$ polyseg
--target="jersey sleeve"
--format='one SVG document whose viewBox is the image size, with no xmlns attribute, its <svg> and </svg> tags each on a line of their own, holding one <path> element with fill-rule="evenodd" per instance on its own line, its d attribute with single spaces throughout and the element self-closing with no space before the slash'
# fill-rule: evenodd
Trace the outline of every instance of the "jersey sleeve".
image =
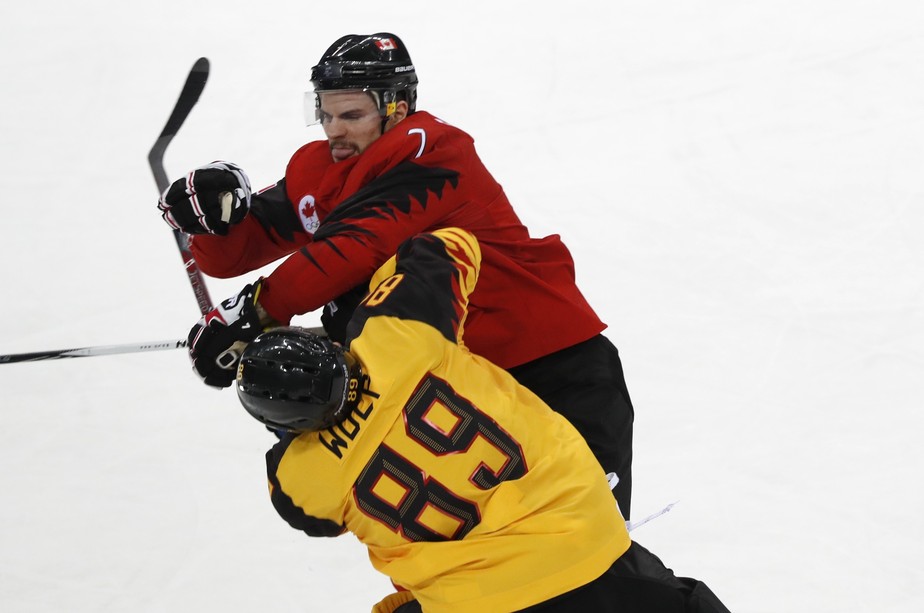
<svg viewBox="0 0 924 613">
<path fill-rule="evenodd" d="M 389 316 L 404 320 L 419 321 L 436 329 L 450 342 L 461 342 L 469 296 L 475 287 L 481 262 L 481 250 L 473 234 L 458 228 L 444 228 L 431 233 L 420 234 L 404 242 L 395 255 L 377 270 L 370 283 L 370 292 L 357 309 L 348 327 L 347 341 L 359 336 L 368 319 L 379 316 Z"/>
<path fill-rule="evenodd" d="M 297 505 L 291 496 L 282 487 L 278 474 L 280 463 L 290 445 L 295 439 L 295 435 L 286 435 L 266 453 L 267 474 L 271 501 L 278 514 L 293 528 L 305 532 L 308 536 L 321 537 L 333 537 L 338 536 L 346 530 L 345 526 L 331 519 L 311 515 L 303 508 Z"/>
<path fill-rule="evenodd" d="M 308 241 L 310 237 L 301 224 L 287 195 L 286 183 L 284 178 L 272 186 L 252 195 L 250 213 L 241 223 L 232 227 L 227 236 L 197 235 L 190 238 L 190 247 L 198 265 L 204 273 L 217 278 L 229 278 L 248 273 L 292 253 Z"/>
<path fill-rule="evenodd" d="M 425 153 L 402 161 L 370 181 L 342 201 L 323 219 L 312 240 L 290 256 L 268 276 L 261 304 L 275 320 L 288 323 L 292 316 L 313 311 L 369 279 L 378 267 L 396 252 L 399 245 L 410 237 L 436 226 L 463 204 L 465 198 L 459 189 L 460 166 L 467 160 L 463 142 L 454 142 L 452 137 L 436 140 Z"/>
</svg>

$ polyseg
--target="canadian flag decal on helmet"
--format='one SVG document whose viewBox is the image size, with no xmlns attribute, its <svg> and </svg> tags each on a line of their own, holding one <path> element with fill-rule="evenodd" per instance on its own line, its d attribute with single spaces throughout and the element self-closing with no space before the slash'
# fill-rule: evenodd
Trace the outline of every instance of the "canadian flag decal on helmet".
<svg viewBox="0 0 924 613">
<path fill-rule="evenodd" d="M 392 38 L 385 38 L 376 40 L 375 43 L 380 49 L 384 51 L 397 49 L 397 46 Z"/>
</svg>

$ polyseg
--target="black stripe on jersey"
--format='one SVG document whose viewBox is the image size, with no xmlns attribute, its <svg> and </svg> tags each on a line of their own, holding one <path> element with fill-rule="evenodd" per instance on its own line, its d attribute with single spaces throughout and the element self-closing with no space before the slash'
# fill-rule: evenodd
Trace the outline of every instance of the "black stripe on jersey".
<svg viewBox="0 0 924 613">
<path fill-rule="evenodd" d="M 464 312 L 455 263 L 449 254 L 445 243 L 433 235 L 423 234 L 404 242 L 398 249 L 396 263 L 396 275 L 404 273 L 404 277 L 384 299 L 373 306 L 368 306 L 369 298 L 376 295 L 374 289 L 365 301 L 361 303 L 348 327 L 347 340 L 354 338 L 360 333 L 368 318 L 383 315 L 422 322 L 435 328 L 449 341 L 456 342 L 459 326 Z"/>
<path fill-rule="evenodd" d="M 251 212 L 263 228 L 268 232 L 272 230 L 286 241 L 293 241 L 296 233 L 304 235 L 305 231 L 286 192 L 286 182 L 283 178 L 275 185 L 267 189 L 252 195 L 251 202 Z"/>
<path fill-rule="evenodd" d="M 367 218 L 397 218 L 397 211 L 408 215 L 415 200 L 422 209 L 426 207 L 430 191 L 440 198 L 448 185 L 454 188 L 458 185 L 459 172 L 443 168 L 426 167 L 410 162 L 404 162 L 372 181 L 335 207 L 333 211 L 329 214 L 314 235 L 314 240 L 321 240 L 327 237 L 349 231 L 369 235 L 369 233 L 357 227 L 354 222 Z"/>
<path fill-rule="evenodd" d="M 312 255 L 310 252 L 310 250 L 303 246 L 299 251 L 299 253 L 312 263 L 318 270 L 326 275 L 327 273 L 325 269 L 321 265 Z"/>
<path fill-rule="evenodd" d="M 267 474 L 270 485 L 271 500 L 279 515 L 292 527 L 314 537 L 334 537 L 343 533 L 346 527 L 331 520 L 315 517 L 305 513 L 303 509 L 297 506 L 289 495 L 284 492 L 278 480 L 277 473 L 279 463 L 289 445 L 297 436 L 293 434 L 287 434 L 266 453 Z"/>
<path fill-rule="evenodd" d="M 316 258 L 312 255 L 307 247 L 302 247 L 299 251 L 299 253 L 312 263 L 319 271 L 327 275 L 327 271 L 323 268 Z M 347 261 L 347 258 L 343 252 L 330 240 L 322 239 L 323 243 L 344 261 Z M 352 237 L 347 237 L 360 243 L 359 239 Z"/>
</svg>

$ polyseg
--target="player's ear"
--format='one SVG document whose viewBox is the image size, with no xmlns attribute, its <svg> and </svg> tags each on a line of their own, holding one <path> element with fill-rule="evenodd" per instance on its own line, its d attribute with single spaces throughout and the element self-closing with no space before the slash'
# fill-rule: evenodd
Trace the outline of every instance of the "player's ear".
<svg viewBox="0 0 924 613">
<path fill-rule="evenodd" d="M 386 126 L 386 130 L 392 128 L 408 116 L 408 105 L 406 101 L 400 100 L 396 104 L 395 110 L 389 117 Z"/>
</svg>

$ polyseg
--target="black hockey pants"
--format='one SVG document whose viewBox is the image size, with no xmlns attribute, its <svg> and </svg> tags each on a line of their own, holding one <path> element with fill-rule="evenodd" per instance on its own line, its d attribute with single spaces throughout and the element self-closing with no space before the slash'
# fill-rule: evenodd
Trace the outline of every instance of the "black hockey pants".
<svg viewBox="0 0 924 613">
<path fill-rule="evenodd" d="M 633 542 L 629 549 L 601 576 L 588 584 L 539 604 L 523 609 L 519 613 L 731 613 L 705 583 L 691 578 L 679 578 L 654 555 L 643 547 Z M 414 600 L 396 609 L 395 613 L 421 613 L 421 606 Z"/>
<path fill-rule="evenodd" d="M 534 606 L 523 609 L 521 613 L 573 613 L 577 612 L 610 613 L 731 613 L 704 582 L 689 578 L 679 578 L 654 555 L 643 547 L 633 542 L 628 551 L 622 556 L 599 578 L 586 585 Z"/>
<path fill-rule="evenodd" d="M 627 388 L 619 355 L 615 346 L 602 334 L 586 341 L 508 370 L 518 381 L 546 402 L 551 408 L 565 417 L 580 432 L 606 473 L 614 471 L 619 478 L 614 494 L 624 518 L 630 519 L 632 477 L 631 472 L 634 411 Z"/>
</svg>

